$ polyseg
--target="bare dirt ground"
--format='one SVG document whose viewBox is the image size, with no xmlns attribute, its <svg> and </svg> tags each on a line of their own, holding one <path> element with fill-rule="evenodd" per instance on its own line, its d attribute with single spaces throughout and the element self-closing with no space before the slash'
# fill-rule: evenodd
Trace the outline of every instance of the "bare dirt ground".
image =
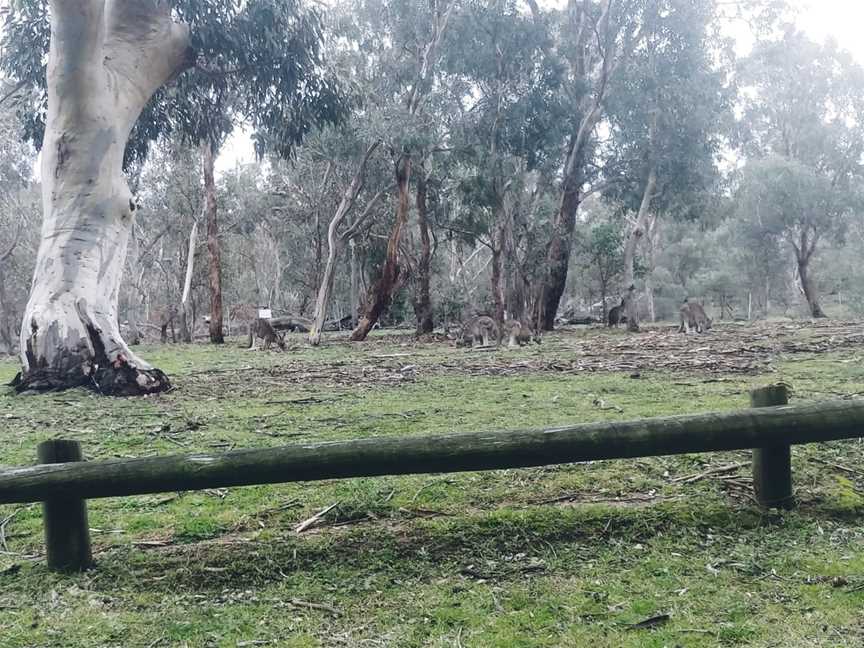
<svg viewBox="0 0 864 648">
<path fill-rule="evenodd" d="M 802 356 L 847 350 L 853 357 L 864 352 L 864 321 L 825 321 L 719 323 L 706 334 L 681 335 L 674 327 L 647 327 L 642 332 L 633 334 L 621 329 L 570 327 L 545 335 L 542 344 L 513 350 L 505 347 L 465 349 L 439 335 L 417 341 L 410 333 L 387 333 L 373 337 L 361 344 L 352 344 L 343 336 L 333 336 L 325 342 L 330 352 L 311 356 L 301 336 L 292 338 L 286 355 L 273 350 L 268 353 L 273 362 L 270 366 L 261 366 L 264 352 L 250 352 L 248 364 L 194 371 L 184 377 L 185 388 L 212 392 L 222 387 L 236 394 L 255 393 L 265 386 L 392 386 L 414 382 L 420 378 L 444 375 L 480 376 L 518 375 L 538 373 L 629 372 L 659 371 L 706 375 L 754 375 L 772 372 L 775 360 L 797 354 Z M 243 381 L 242 374 L 254 375 L 254 380 Z"/>
</svg>

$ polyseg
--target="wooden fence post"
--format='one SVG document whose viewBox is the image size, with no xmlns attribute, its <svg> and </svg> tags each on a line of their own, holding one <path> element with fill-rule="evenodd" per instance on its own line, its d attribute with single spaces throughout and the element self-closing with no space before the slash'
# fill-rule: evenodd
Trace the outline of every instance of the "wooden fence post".
<svg viewBox="0 0 864 648">
<path fill-rule="evenodd" d="M 752 456 L 753 481 L 756 498 L 760 505 L 767 508 L 776 508 L 791 509 L 794 505 L 791 468 L 791 446 L 787 444 L 778 444 L 770 446 L 754 449 Z M 750 396 L 751 404 L 753 408 L 787 405 L 789 398 L 788 387 L 782 383 L 752 390 Z"/>
<path fill-rule="evenodd" d="M 53 571 L 64 572 L 74 572 L 86 570 L 92 565 L 92 559 L 86 499 L 58 497 L 43 502 L 43 522 L 48 568 Z M 39 463 L 46 464 L 63 463 L 84 461 L 80 443 L 76 441 L 62 440 L 50 440 L 39 444 L 37 450 Z"/>
</svg>

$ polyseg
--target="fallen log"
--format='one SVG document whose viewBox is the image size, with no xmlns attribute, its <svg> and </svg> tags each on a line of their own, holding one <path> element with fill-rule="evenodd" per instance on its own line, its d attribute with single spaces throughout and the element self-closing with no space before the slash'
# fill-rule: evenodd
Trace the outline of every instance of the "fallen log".
<svg viewBox="0 0 864 648">
<path fill-rule="evenodd" d="M 371 476 L 470 471 L 551 465 L 587 461 L 760 448 L 853 438 L 864 435 L 864 402 L 839 401 L 812 405 L 771 407 L 731 412 L 585 424 L 551 429 L 403 437 L 377 437 L 344 441 L 294 444 L 275 448 L 241 450 L 218 454 L 190 454 L 23 467 L 0 472 L 0 504 L 42 501 L 60 496 L 84 499 L 248 485 Z"/>
</svg>

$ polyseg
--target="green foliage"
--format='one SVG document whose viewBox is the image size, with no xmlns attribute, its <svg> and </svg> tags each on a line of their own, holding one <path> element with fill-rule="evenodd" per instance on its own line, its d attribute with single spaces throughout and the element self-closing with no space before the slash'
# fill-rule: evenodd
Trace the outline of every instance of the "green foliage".
<svg viewBox="0 0 864 648">
<path fill-rule="evenodd" d="M 160 89 L 145 108 L 132 133 L 126 152 L 126 164 L 145 159 L 151 141 L 174 135 L 195 144 L 206 139 L 219 145 L 240 119 L 252 125 L 258 155 L 270 150 L 286 158 L 313 127 L 340 121 L 347 105 L 334 77 L 322 63 L 322 26 L 319 14 L 294 0 L 251 0 L 244 2 L 213 0 L 176 0 L 173 4 L 176 17 L 189 25 L 196 64 L 169 86 Z M 45 0 L 17 0 L 5 17 L 0 68 L 12 79 L 35 91 L 37 111 L 30 102 L 21 102 L 19 111 L 25 125 L 25 137 L 40 146 L 44 129 L 46 97 L 46 62 L 50 35 Z"/>
<path fill-rule="evenodd" d="M 730 114 L 731 94 L 724 68 L 716 65 L 715 60 L 726 56 L 725 43 L 717 39 L 713 30 L 716 7 L 712 0 L 657 0 L 648 3 L 644 16 L 645 40 L 613 81 L 608 110 L 611 132 L 610 151 L 605 163 L 605 173 L 613 182 L 605 192 L 607 198 L 632 211 L 637 211 L 642 200 L 649 171 L 653 168 L 659 178 L 651 208 L 680 218 L 699 219 L 711 200 L 710 192 L 715 189 L 718 178 L 716 163 L 723 132 L 718 128 Z"/>
<path fill-rule="evenodd" d="M 576 240 L 577 254 L 575 263 L 588 266 L 580 279 L 598 292 L 602 302 L 601 310 L 604 319 L 609 306 L 617 305 L 620 301 L 617 297 L 609 301 L 617 293 L 616 289 L 623 269 L 623 253 L 624 233 L 620 219 L 612 217 L 601 207 L 598 215 L 583 228 L 577 231 Z"/>
<path fill-rule="evenodd" d="M 774 237 L 793 247 L 799 255 L 809 254 L 808 247 L 815 247 L 819 240 L 842 241 L 851 215 L 860 207 L 856 195 L 832 185 L 832 181 L 817 170 L 790 159 L 773 156 L 768 158 L 751 162 L 743 169 L 739 197 L 739 216 L 748 223 L 747 229 L 753 237 Z"/>
<path fill-rule="evenodd" d="M 762 158 L 773 154 L 794 160 L 823 174 L 831 180 L 833 186 L 848 187 L 860 172 L 860 153 L 864 136 L 864 126 L 857 118 L 864 108 L 864 70 L 846 53 L 830 42 L 820 46 L 801 32 L 788 27 L 778 38 L 759 41 L 750 57 L 741 63 L 740 79 L 743 114 L 739 124 L 739 136 L 743 149 L 748 156 Z"/>
</svg>

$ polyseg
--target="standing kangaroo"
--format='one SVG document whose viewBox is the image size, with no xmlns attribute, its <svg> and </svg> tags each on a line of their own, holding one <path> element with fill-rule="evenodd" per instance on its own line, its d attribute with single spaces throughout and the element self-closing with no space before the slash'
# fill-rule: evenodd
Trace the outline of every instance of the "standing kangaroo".
<svg viewBox="0 0 864 648">
<path fill-rule="evenodd" d="M 622 298 L 620 305 L 614 307 L 609 310 L 607 327 L 610 327 L 619 325 L 627 322 L 627 318 L 625 314 L 625 299 Z"/>
</svg>

